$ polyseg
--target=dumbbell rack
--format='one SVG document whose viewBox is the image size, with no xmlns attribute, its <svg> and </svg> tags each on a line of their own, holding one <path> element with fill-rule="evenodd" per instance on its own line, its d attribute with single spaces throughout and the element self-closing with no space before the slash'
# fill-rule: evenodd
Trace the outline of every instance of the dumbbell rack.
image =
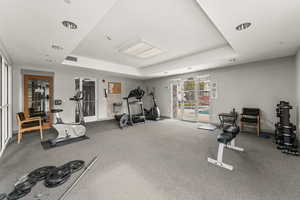
<svg viewBox="0 0 300 200">
<path fill-rule="evenodd" d="M 294 155 L 299 155 L 297 140 L 297 137 L 295 132 L 296 130 L 296 126 L 290 122 L 290 111 L 293 107 L 288 103 L 290 102 L 281 101 L 280 102 L 277 106 L 276 110 L 277 116 L 279 119 L 279 123 L 278 121 L 275 125 L 275 142 L 277 145 L 277 149 L 281 150 L 283 154 L 284 153 Z"/>
</svg>

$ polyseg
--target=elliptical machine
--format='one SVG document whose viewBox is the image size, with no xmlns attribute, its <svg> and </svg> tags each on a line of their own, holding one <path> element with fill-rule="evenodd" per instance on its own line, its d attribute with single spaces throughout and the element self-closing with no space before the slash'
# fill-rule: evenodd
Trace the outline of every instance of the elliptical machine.
<svg viewBox="0 0 300 200">
<path fill-rule="evenodd" d="M 50 140 L 49 141 L 51 146 L 55 146 L 59 143 L 65 142 L 68 141 L 79 141 L 79 140 L 87 138 L 85 134 L 86 132 L 86 127 L 83 125 L 85 124 L 83 115 L 82 110 L 82 104 L 83 96 L 81 91 L 77 91 L 76 94 L 69 100 L 77 102 L 76 103 L 76 111 L 75 123 L 64 123 L 59 113 L 63 112 L 63 109 L 52 109 L 51 112 L 55 114 L 56 119 L 56 123 L 52 125 L 56 130 L 58 134 L 57 138 Z"/>
<path fill-rule="evenodd" d="M 160 110 L 157 105 L 155 97 L 154 92 L 150 92 L 149 95 L 150 96 L 152 97 L 153 105 L 149 110 L 145 109 L 144 108 L 145 115 L 147 120 L 152 120 L 156 121 L 160 120 Z"/>
</svg>

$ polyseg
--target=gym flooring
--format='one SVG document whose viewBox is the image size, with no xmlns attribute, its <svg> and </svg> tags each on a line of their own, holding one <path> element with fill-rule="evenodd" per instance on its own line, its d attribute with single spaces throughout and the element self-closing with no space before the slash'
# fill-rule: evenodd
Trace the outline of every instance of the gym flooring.
<svg viewBox="0 0 300 200">
<path fill-rule="evenodd" d="M 87 173 L 76 186 L 66 199 L 71 200 L 93 199 L 110 200 L 217 200 L 225 199 L 238 200 L 291 200 L 300 199 L 300 158 L 286 155 L 277 150 L 271 139 L 264 139 L 248 133 L 241 133 L 237 138 L 237 145 L 244 148 L 246 152 L 237 152 L 225 149 L 223 161 L 236 167 L 233 172 L 212 165 L 207 162 L 207 156 L 216 158 L 218 144 L 216 140 L 216 135 L 211 132 L 197 129 L 197 124 L 167 119 L 161 121 L 142 124 L 120 130 L 114 121 L 99 122 L 88 124 L 88 135 L 91 139 L 51 149 L 46 151 L 42 149 L 39 138 L 39 134 L 35 133 L 25 134 L 20 146 L 15 142 L 8 147 L 4 155 L 0 160 L 0 193 L 11 191 L 16 180 L 23 175 L 41 166 L 52 165 L 58 166 L 72 160 L 82 159 L 88 163 L 95 155 L 99 154 L 99 158 L 95 165 Z M 53 200 L 58 198 L 73 180 L 69 181 L 60 187 L 51 189 L 45 188 L 41 182 L 36 185 L 30 194 L 22 199 L 30 199 Z M 47 139 L 56 136 L 50 130 L 44 134 Z M 72 176 L 74 179 L 80 172 Z"/>
</svg>

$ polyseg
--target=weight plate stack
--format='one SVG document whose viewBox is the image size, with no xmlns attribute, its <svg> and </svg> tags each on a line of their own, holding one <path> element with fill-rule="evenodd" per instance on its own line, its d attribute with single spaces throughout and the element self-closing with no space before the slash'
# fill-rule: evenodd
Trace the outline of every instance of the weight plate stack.
<svg viewBox="0 0 300 200">
<path fill-rule="evenodd" d="M 71 168 L 66 166 L 61 166 L 51 171 L 47 178 L 45 180 L 44 185 L 49 188 L 53 188 L 59 186 L 63 184 L 70 178 L 71 174 Z"/>
<path fill-rule="evenodd" d="M 54 166 L 44 166 L 46 167 L 42 167 L 35 170 L 30 173 L 29 173 L 28 177 L 37 181 L 41 181 L 46 179 L 48 177 L 52 170 L 53 170 L 57 168 Z"/>
<path fill-rule="evenodd" d="M 0 196 L 0 200 L 5 200 L 7 198 L 7 194 L 3 193 L 1 193 Z"/>
<path fill-rule="evenodd" d="M 15 190 L 20 191 L 27 191 L 29 190 L 30 192 L 31 188 L 32 188 L 36 185 L 37 181 L 34 179 L 32 179 L 28 177 L 27 179 L 20 183 L 19 183 L 15 186 Z"/>
<path fill-rule="evenodd" d="M 22 198 L 31 192 L 31 187 L 30 189 L 24 190 L 19 190 L 15 189 L 15 190 L 8 194 L 7 199 L 8 200 L 16 200 Z"/>
<path fill-rule="evenodd" d="M 73 160 L 75 161 L 71 161 L 63 165 L 62 167 L 69 167 L 71 169 L 71 173 L 74 173 L 80 170 L 84 167 L 85 163 L 84 161 L 80 160 Z"/>
</svg>

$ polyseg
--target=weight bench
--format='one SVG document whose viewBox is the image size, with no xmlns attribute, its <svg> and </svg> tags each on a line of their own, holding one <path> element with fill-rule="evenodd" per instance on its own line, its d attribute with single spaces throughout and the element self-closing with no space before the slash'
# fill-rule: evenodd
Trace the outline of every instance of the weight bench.
<svg viewBox="0 0 300 200">
<path fill-rule="evenodd" d="M 239 147 L 236 147 L 235 144 L 235 139 L 238 134 L 239 134 L 240 130 L 238 126 L 234 126 L 230 125 L 232 126 L 227 126 L 223 129 L 223 133 L 221 133 L 217 138 L 218 143 L 219 141 L 218 153 L 217 160 L 213 159 L 208 157 L 208 162 L 220 167 L 222 167 L 224 168 L 232 171 L 234 168 L 233 166 L 225 163 L 223 163 L 223 155 L 224 147 L 226 147 L 226 148 L 238 151 L 244 151 L 244 149 Z"/>
</svg>

